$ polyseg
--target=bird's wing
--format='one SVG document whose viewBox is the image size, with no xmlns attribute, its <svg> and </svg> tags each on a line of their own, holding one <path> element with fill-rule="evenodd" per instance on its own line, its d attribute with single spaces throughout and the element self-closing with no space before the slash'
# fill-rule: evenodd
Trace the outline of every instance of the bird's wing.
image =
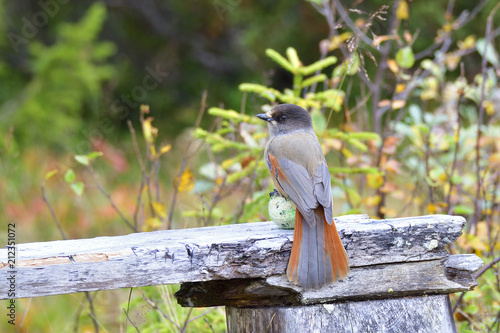
<svg viewBox="0 0 500 333">
<path fill-rule="evenodd" d="M 272 175 L 292 201 L 308 223 L 314 228 L 316 223 L 314 210 L 320 205 L 324 207 L 326 220 L 331 224 L 332 218 L 332 197 L 330 187 L 330 175 L 326 163 L 321 163 L 317 168 L 314 176 L 310 175 L 305 167 L 286 158 L 277 158 L 272 153 L 268 153 L 267 163 Z"/>
</svg>

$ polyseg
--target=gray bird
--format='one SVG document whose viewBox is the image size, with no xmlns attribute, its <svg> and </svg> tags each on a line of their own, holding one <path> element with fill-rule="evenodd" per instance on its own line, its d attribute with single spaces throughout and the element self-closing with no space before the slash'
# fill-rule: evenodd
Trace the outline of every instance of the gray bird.
<svg viewBox="0 0 500 333">
<path fill-rule="evenodd" d="M 264 155 L 266 163 L 276 188 L 281 195 L 290 199 L 296 205 L 296 214 L 292 250 L 287 269 L 287 275 L 289 280 L 307 289 L 318 288 L 341 279 L 345 279 L 349 272 L 348 258 L 334 223 L 333 216 L 330 175 L 321 146 L 313 129 L 311 117 L 307 111 L 299 106 L 291 104 L 281 104 L 264 114 L 256 115 L 261 119 L 266 121 L 270 136 Z"/>
</svg>

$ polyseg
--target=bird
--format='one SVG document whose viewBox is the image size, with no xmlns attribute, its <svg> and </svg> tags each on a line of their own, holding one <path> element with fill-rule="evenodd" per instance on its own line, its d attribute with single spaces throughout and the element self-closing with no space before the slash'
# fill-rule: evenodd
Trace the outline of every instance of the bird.
<svg viewBox="0 0 500 333">
<path fill-rule="evenodd" d="M 264 151 L 264 158 L 272 180 L 279 193 L 293 202 L 296 208 L 294 234 L 291 253 L 286 272 L 288 280 L 306 289 L 317 289 L 346 278 L 350 271 L 348 258 L 335 225 L 333 217 L 333 203 L 329 170 L 319 140 L 314 131 L 310 114 L 302 107 L 292 104 L 280 104 L 273 107 L 270 111 L 255 115 L 267 123 L 269 138 Z"/>
</svg>

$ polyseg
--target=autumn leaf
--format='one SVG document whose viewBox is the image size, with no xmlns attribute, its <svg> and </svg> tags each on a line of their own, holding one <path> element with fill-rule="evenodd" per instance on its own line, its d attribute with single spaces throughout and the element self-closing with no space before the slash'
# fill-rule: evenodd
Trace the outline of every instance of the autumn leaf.
<svg viewBox="0 0 500 333">
<path fill-rule="evenodd" d="M 392 208 L 388 208 L 384 206 L 382 207 L 380 207 L 380 212 L 385 215 L 385 216 L 389 218 L 393 218 L 397 216 L 397 212 L 396 210 Z"/>
<path fill-rule="evenodd" d="M 399 71 L 399 67 L 397 63 L 394 59 L 390 59 L 387 61 L 387 65 L 388 67 L 393 73 L 397 73 Z"/>
<path fill-rule="evenodd" d="M 492 154 L 488 159 L 488 166 L 492 168 L 500 168 L 500 153 L 499 152 Z"/>
<path fill-rule="evenodd" d="M 405 0 L 401 0 L 403 1 L 400 1 L 398 7 L 396 11 L 396 17 L 400 20 L 408 20 L 409 18 L 409 8 L 408 4 Z"/>
<path fill-rule="evenodd" d="M 182 174 L 179 181 L 179 177 L 176 177 L 174 181 L 174 187 L 177 186 L 177 187 L 178 192 L 189 192 L 193 190 L 195 180 L 194 175 L 190 169 L 186 169 Z"/>
<path fill-rule="evenodd" d="M 380 174 L 367 174 L 367 182 L 369 187 L 376 189 L 380 188 L 383 184 L 384 183 L 384 179 L 382 175 Z"/>
<path fill-rule="evenodd" d="M 437 210 L 437 206 L 435 204 L 431 203 L 430 202 L 427 206 L 427 209 L 428 213 L 433 214 L 435 214 Z"/>
<path fill-rule="evenodd" d="M 152 206 L 154 210 L 156 215 L 163 219 L 166 217 L 166 213 L 167 213 L 165 205 L 159 202 L 154 202 L 156 201 L 152 202 Z"/>
<path fill-rule="evenodd" d="M 378 195 L 374 195 L 376 196 L 371 196 L 367 197 L 363 200 L 365 204 L 368 208 L 373 208 L 377 206 L 381 201 L 381 197 Z"/>
<path fill-rule="evenodd" d="M 143 136 L 148 143 L 153 143 L 154 139 L 157 135 L 158 131 L 158 129 L 152 126 L 153 117 L 147 117 L 142 123 Z"/>
<path fill-rule="evenodd" d="M 394 100 L 391 104 L 392 109 L 396 110 L 399 109 L 403 108 L 406 104 L 406 101 L 404 100 Z"/>
<path fill-rule="evenodd" d="M 166 153 L 171 150 L 172 146 L 169 144 L 165 145 L 163 145 L 160 149 L 159 155 L 161 156 L 162 155 Z"/>
<path fill-rule="evenodd" d="M 384 142 L 382 150 L 383 153 L 390 155 L 394 154 L 396 151 L 397 143 L 398 143 L 400 139 L 396 137 L 392 136 L 388 136 Z"/>
<path fill-rule="evenodd" d="M 54 169 L 50 171 L 45 174 L 45 179 L 47 180 L 49 179 L 59 172 L 59 170 L 58 169 Z"/>
<path fill-rule="evenodd" d="M 401 173 L 400 168 L 400 162 L 394 159 L 391 159 L 386 162 L 385 167 L 387 171 L 399 174 Z"/>
<path fill-rule="evenodd" d="M 143 227 L 143 231 L 149 231 L 159 229 L 162 225 L 162 224 L 161 220 L 157 217 L 151 217 L 147 219 L 146 219 Z"/>
<path fill-rule="evenodd" d="M 406 87 L 406 84 L 404 83 L 399 83 L 396 85 L 396 89 L 395 90 L 397 94 L 398 92 L 398 94 L 404 91 Z"/>
</svg>

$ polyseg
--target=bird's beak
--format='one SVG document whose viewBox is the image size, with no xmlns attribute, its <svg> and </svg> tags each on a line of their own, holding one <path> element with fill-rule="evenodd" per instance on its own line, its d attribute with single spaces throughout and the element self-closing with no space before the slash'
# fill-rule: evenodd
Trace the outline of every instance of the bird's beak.
<svg viewBox="0 0 500 333">
<path fill-rule="evenodd" d="M 273 118 L 268 116 L 267 114 L 257 114 L 256 116 L 261 119 L 265 121 L 270 122 L 274 119 Z"/>
</svg>

